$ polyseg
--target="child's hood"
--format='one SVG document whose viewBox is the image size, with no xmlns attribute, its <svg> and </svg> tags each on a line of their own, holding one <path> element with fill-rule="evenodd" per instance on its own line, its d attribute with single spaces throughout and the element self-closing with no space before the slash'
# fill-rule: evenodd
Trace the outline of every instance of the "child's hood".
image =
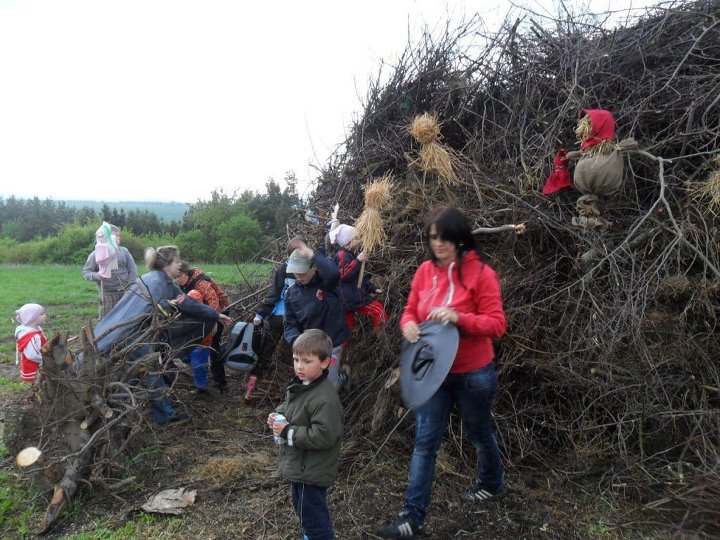
<svg viewBox="0 0 720 540">
<path fill-rule="evenodd" d="M 29 332 L 34 331 L 41 331 L 42 333 L 42 328 L 38 326 L 38 327 L 31 326 L 27 325 L 20 325 L 16 327 L 15 332 L 15 338 L 17 339 L 23 335 Z"/>
</svg>

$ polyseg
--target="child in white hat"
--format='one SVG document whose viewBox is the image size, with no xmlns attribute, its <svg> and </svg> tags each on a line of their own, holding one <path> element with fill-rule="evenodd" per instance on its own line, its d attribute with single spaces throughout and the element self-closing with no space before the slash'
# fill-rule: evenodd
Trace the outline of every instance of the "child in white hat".
<svg viewBox="0 0 720 540">
<path fill-rule="evenodd" d="M 32 383 L 36 380 L 38 370 L 42 361 L 41 347 L 46 343 L 47 339 L 40 326 L 46 322 L 46 311 L 40 304 L 29 303 L 24 305 L 15 312 L 15 320 L 20 324 L 15 328 L 16 348 L 16 362 L 19 366 L 21 381 Z"/>
<path fill-rule="evenodd" d="M 367 259 L 367 254 L 363 251 L 356 254 L 354 248 L 357 243 L 358 232 L 355 227 L 344 224 L 340 224 L 330 230 L 328 234 L 330 241 L 337 248 L 333 261 L 337 264 L 340 275 L 339 293 L 345 310 L 346 323 L 351 333 L 354 327 L 356 314 L 369 317 L 376 335 L 380 337 L 384 325 L 388 318 L 383 304 L 375 298 L 383 291 L 371 282 L 366 273 L 359 287 L 358 282 L 361 266 Z"/>
</svg>

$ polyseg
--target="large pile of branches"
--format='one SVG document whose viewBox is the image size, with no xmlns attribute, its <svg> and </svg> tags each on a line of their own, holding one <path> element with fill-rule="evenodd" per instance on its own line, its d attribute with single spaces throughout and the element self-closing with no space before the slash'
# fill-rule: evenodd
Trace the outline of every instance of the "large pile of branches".
<svg viewBox="0 0 720 540">
<path fill-rule="evenodd" d="M 348 432 L 369 437 L 369 444 L 409 444 L 409 423 L 396 424 L 403 411 L 392 381 L 400 339 L 396 327 L 414 270 L 427 254 L 422 225 L 431 208 L 446 204 L 461 206 L 478 229 L 525 223 L 525 234 L 479 232 L 480 243 L 500 276 L 510 331 L 497 345 L 501 385 L 495 416 L 503 453 L 514 466 L 550 466 L 566 479 L 599 474 L 601 488 L 617 488 L 652 507 L 667 510 L 686 509 L 684 526 L 720 526 L 715 500 L 720 486 L 720 443 L 717 436 L 720 402 L 718 319 L 720 276 L 717 155 L 720 138 L 720 0 L 665 3 L 610 29 L 605 15 L 563 13 L 555 19 L 525 11 L 507 21 L 496 35 L 487 35 L 478 19 L 438 36 L 427 34 L 372 85 L 361 115 L 320 179 L 313 204 L 326 213 L 339 201 L 341 221 L 352 223 L 363 210 L 363 185 L 387 173 L 395 179 L 394 198 L 384 213 L 388 243 L 375 251 L 367 267 L 381 280 L 391 320 L 385 341 L 355 339 L 348 354 L 357 380 L 348 407 Z M 572 225 L 578 193 L 573 188 L 547 197 L 539 191 L 550 170 L 551 157 L 560 147 L 577 148 L 575 129 L 582 108 L 608 108 L 616 117 L 618 138 L 635 137 L 641 150 L 626 157 L 623 189 L 603 202 L 602 214 L 612 225 L 606 232 Z M 407 130 L 414 117 L 427 112 L 438 115 L 443 143 L 460 156 L 459 180 L 452 185 L 418 166 L 419 145 Z"/>
</svg>

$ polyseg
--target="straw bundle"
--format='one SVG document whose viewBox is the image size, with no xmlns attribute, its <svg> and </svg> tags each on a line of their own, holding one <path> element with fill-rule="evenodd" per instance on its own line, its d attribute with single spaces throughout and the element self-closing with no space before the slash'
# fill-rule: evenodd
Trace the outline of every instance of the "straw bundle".
<svg viewBox="0 0 720 540">
<path fill-rule="evenodd" d="M 388 202 L 393 185 L 391 176 L 386 175 L 367 185 L 365 189 L 365 207 L 355 225 L 358 232 L 358 238 L 363 250 L 368 254 L 373 251 L 376 247 L 384 243 L 387 238 L 380 210 Z M 363 261 L 358 280 L 358 287 L 361 287 L 364 271 L 364 261 Z"/>
<path fill-rule="evenodd" d="M 363 250 L 369 253 L 386 241 L 387 236 L 384 230 L 380 209 L 388 202 L 392 186 L 392 178 L 388 175 L 386 175 L 366 186 L 365 191 L 365 208 L 356 223 L 355 226 L 358 231 L 358 237 Z"/>
<path fill-rule="evenodd" d="M 720 214 L 720 154 L 715 159 L 716 169 L 710 173 L 707 180 L 698 184 L 696 190 L 696 198 L 704 199 L 708 199 L 708 205 L 715 214 Z"/>
<path fill-rule="evenodd" d="M 413 163 L 419 163 L 420 168 L 427 172 L 435 172 L 445 183 L 452 183 L 457 182 L 460 159 L 451 149 L 439 143 L 440 131 L 436 114 L 425 113 L 416 117 L 409 128 L 410 133 L 422 146 L 419 159 Z"/>
</svg>

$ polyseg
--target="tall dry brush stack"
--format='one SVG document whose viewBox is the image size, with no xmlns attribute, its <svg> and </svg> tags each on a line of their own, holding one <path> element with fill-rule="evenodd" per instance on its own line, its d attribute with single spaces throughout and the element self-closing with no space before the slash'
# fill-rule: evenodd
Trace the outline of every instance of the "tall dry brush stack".
<svg viewBox="0 0 720 540">
<path fill-rule="evenodd" d="M 397 358 L 400 337 L 395 331 L 412 273 L 424 256 L 421 233 L 423 220 L 430 208 L 451 202 L 463 208 L 479 227 L 525 222 L 529 230 L 524 236 L 486 235 L 481 240 L 501 278 L 510 331 L 498 344 L 501 388 L 496 409 L 497 430 L 507 460 L 514 465 L 558 465 L 568 476 L 596 472 L 603 488 L 618 486 L 658 509 L 688 509 L 683 526 L 690 529 L 700 520 L 719 526 L 718 510 L 707 508 L 709 485 L 718 490 L 720 382 L 718 319 L 720 300 L 719 224 L 717 213 L 708 211 L 706 198 L 692 197 L 691 184 L 709 177 L 720 143 L 720 1 L 669 2 L 614 30 L 602 30 L 603 16 L 565 16 L 557 20 L 521 12 L 481 47 L 473 37 L 484 32 L 479 20 L 439 37 L 426 36 L 418 48 L 408 48 L 385 83 L 372 86 L 361 119 L 353 126 L 344 148 L 323 172 L 314 202 L 328 208 L 337 200 L 352 213 L 362 209 L 362 184 L 369 175 L 392 174 L 397 180 L 394 203 L 386 229 L 391 232 L 383 257 L 374 259 L 369 269 L 385 278 L 386 302 L 391 318 L 386 344 L 370 353 L 378 362 L 365 362 L 348 411 L 350 431 L 368 431 L 370 425 L 387 433 L 397 421 L 388 414 L 383 423 L 372 410 L 391 411 L 399 402 L 394 392 L 378 391 Z M 618 138 L 634 137 L 649 155 L 631 154 L 622 191 L 607 202 L 602 214 L 614 224 L 606 234 L 578 230 L 570 225 L 578 192 L 570 190 L 548 197 L 538 191 L 549 171 L 551 155 L 561 146 L 572 147 L 580 108 L 607 108 L 616 116 Z M 414 116 L 429 110 L 439 113 L 445 143 L 478 166 L 468 185 L 455 186 L 451 193 L 425 182 L 409 160 L 419 149 L 405 128 Z M 670 498 L 647 488 L 658 485 L 671 486 Z M 412 437 L 405 436 L 391 442 L 408 445 Z"/>
</svg>

